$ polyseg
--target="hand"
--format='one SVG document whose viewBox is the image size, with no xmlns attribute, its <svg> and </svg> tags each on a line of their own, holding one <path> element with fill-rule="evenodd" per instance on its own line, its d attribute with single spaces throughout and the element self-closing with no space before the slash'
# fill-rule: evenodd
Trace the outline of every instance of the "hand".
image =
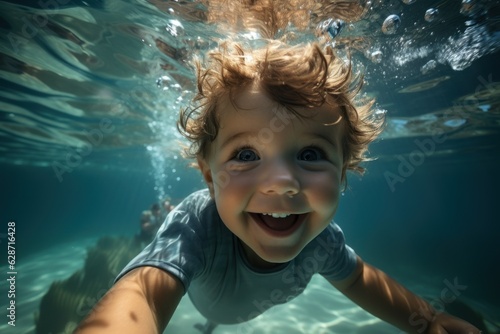
<svg viewBox="0 0 500 334">
<path fill-rule="evenodd" d="M 450 315 L 445 313 L 438 313 L 435 317 L 428 329 L 427 334 L 479 334 L 482 332 L 474 326 L 467 322 L 463 320 Z"/>
</svg>

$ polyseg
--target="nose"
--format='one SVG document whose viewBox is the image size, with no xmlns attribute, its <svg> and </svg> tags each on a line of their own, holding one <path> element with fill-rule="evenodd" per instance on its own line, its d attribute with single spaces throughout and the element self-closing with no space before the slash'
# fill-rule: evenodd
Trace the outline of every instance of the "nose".
<svg viewBox="0 0 500 334">
<path fill-rule="evenodd" d="M 293 165 L 284 161 L 275 161 L 270 163 L 265 174 L 261 184 L 261 189 L 263 193 L 270 195 L 280 195 L 295 196 L 300 190 L 300 183 Z"/>
</svg>

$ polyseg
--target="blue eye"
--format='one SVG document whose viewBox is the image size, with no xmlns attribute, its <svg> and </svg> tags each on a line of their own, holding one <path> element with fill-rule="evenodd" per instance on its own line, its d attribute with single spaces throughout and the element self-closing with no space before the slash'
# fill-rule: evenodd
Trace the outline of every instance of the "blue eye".
<svg viewBox="0 0 500 334">
<path fill-rule="evenodd" d="M 322 160 L 326 158 L 326 156 L 323 150 L 319 148 L 313 147 L 308 147 L 304 149 L 298 154 L 298 159 L 304 161 L 313 161 Z"/>
<path fill-rule="evenodd" d="M 249 149 L 240 149 L 242 150 L 238 150 L 235 155 L 235 159 L 241 161 L 246 162 L 259 160 L 259 158 L 257 155 L 253 150 Z"/>
</svg>

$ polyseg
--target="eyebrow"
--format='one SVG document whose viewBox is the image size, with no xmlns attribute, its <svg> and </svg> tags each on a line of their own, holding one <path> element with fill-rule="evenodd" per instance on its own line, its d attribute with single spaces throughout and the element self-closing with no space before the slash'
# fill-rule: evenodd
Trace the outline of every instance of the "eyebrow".
<svg viewBox="0 0 500 334">
<path fill-rule="evenodd" d="M 334 139 L 330 137 L 321 133 L 307 133 L 307 136 L 312 138 L 313 139 L 319 139 L 326 142 L 332 146 L 336 149 L 342 149 L 341 141 L 340 138 L 335 138 L 335 140 L 331 140 Z"/>
<path fill-rule="evenodd" d="M 337 150 L 342 150 L 341 140 L 333 140 L 328 136 L 321 133 L 309 132 L 305 134 L 311 139 L 318 139 L 324 141 L 335 148 Z M 233 142 L 241 139 L 242 138 L 257 137 L 256 135 L 252 136 L 256 133 L 249 131 L 239 132 L 230 136 L 220 145 L 219 150 L 224 150 L 226 146 L 228 146 Z"/>
<path fill-rule="evenodd" d="M 244 132 L 239 132 L 232 135 L 223 141 L 219 148 L 221 150 L 222 150 L 227 146 L 228 146 L 233 142 L 240 139 L 243 137 L 247 138 L 253 134 L 254 134 L 254 132 L 246 131 Z"/>
</svg>

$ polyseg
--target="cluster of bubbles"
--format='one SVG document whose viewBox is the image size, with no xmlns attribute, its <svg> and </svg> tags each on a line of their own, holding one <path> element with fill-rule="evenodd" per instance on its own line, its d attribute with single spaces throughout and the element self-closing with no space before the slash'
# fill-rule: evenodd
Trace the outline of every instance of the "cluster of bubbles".
<svg viewBox="0 0 500 334">
<path fill-rule="evenodd" d="M 491 37 L 477 31 L 479 28 L 476 27 L 474 33 L 471 31 L 473 27 L 470 26 L 475 24 L 475 19 L 487 14 L 488 8 L 485 1 L 477 0 L 461 0 L 461 4 L 460 13 L 472 18 L 466 25 L 470 27 L 466 30 L 463 37 L 455 41 L 449 41 L 453 43 L 437 55 L 444 59 L 430 60 L 420 68 L 420 72 L 424 75 L 433 71 L 439 63 L 449 62 L 454 70 L 466 68 L 472 59 L 479 57 L 478 53 L 482 54 L 486 52 L 471 52 L 471 44 L 483 45 L 486 44 L 490 45 L 490 49 L 496 48 L 496 44 L 491 41 Z M 320 42 L 329 44 L 335 47 L 335 40 L 347 24 L 341 19 L 330 18 L 319 23 L 316 28 L 315 33 Z M 395 35 L 398 31 L 402 23 L 401 17 L 396 14 L 391 14 L 386 17 L 382 24 L 380 29 L 383 34 L 388 35 Z M 364 51 L 365 57 L 374 63 L 382 63 L 384 56 L 383 51 L 378 47 L 373 47 Z M 437 8 L 432 7 L 427 9 L 423 15 L 423 19 L 429 23 L 438 21 L 441 14 Z M 417 0 L 401 0 L 404 4 L 409 5 L 414 4 Z M 444 54 L 450 54 L 454 56 L 445 58 Z M 347 30 L 352 30 L 350 23 Z"/>
<path fill-rule="evenodd" d="M 384 21 L 382 25 L 381 29 L 383 33 L 388 35 L 395 34 L 401 24 L 401 20 L 398 15 L 392 14 L 387 17 Z M 424 13 L 424 18 L 427 22 L 431 22 L 435 21 L 439 14 L 438 9 L 434 8 L 430 8 Z M 403 0 L 403 2 L 407 4 L 411 4 L 415 2 L 415 0 Z"/>
<path fill-rule="evenodd" d="M 171 168 L 177 159 L 177 155 L 172 156 L 170 149 L 173 133 L 170 125 L 175 121 L 174 115 L 177 113 L 179 103 L 181 103 L 183 96 L 181 92 L 181 87 L 174 79 L 167 75 L 162 75 L 155 80 L 156 87 L 164 93 L 169 94 L 155 100 L 155 106 L 153 110 L 153 116 L 148 125 L 153 135 L 153 140 L 146 148 L 152 167 L 151 174 L 154 179 L 155 184 L 154 189 L 160 202 L 172 188 L 171 182 L 174 180 L 180 181 L 180 177 L 172 178 L 173 174 L 177 172 L 175 168 Z M 173 95 L 179 95 L 175 101 L 169 97 Z"/>
</svg>

